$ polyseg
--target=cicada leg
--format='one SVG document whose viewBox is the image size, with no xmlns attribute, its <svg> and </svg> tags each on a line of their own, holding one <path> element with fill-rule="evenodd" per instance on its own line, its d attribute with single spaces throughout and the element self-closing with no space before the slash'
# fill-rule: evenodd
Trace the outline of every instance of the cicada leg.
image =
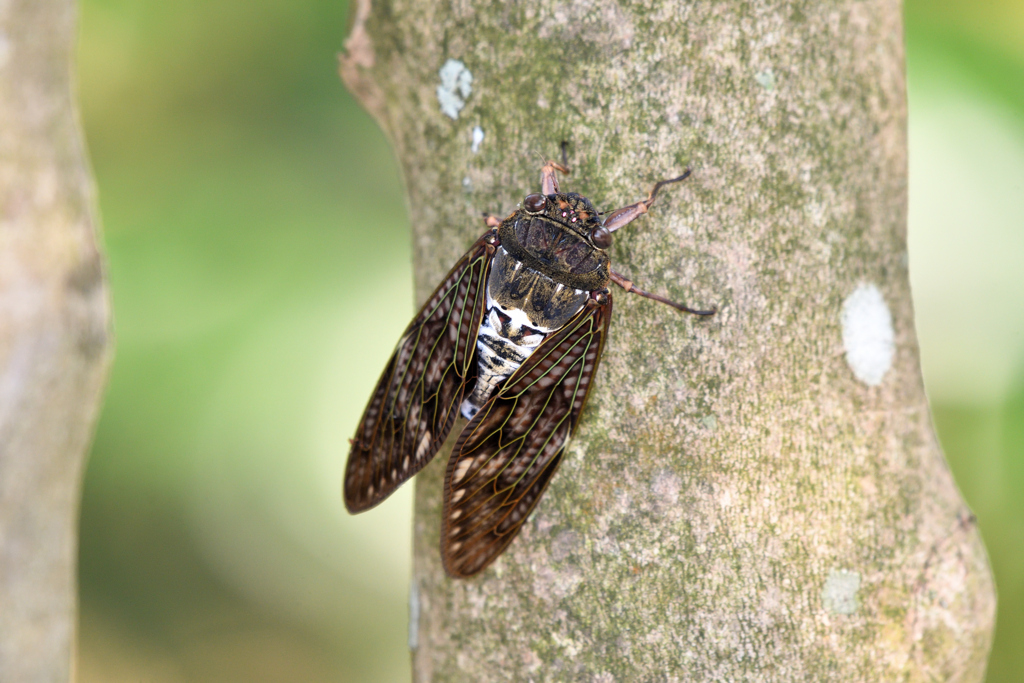
<svg viewBox="0 0 1024 683">
<path fill-rule="evenodd" d="M 562 159 L 561 163 L 551 160 L 547 161 L 542 169 L 541 176 L 541 194 L 548 195 L 560 192 L 557 180 L 556 171 L 566 174 L 571 172 L 568 166 L 567 159 L 567 141 L 561 142 Z"/>
<path fill-rule="evenodd" d="M 605 219 L 603 225 L 609 232 L 613 232 L 627 225 L 647 212 L 655 200 L 660 189 L 665 185 L 683 181 L 691 175 L 691 170 L 687 169 L 680 177 L 660 181 L 655 184 L 646 199 L 611 212 Z"/>
<path fill-rule="evenodd" d="M 612 281 L 619 286 L 623 288 L 626 292 L 636 294 L 642 297 L 657 301 L 671 306 L 683 312 L 694 314 L 700 316 L 709 316 L 716 313 L 716 309 L 704 310 L 693 309 L 655 294 L 648 292 L 637 287 L 629 280 L 620 274 L 612 270 L 610 272 Z"/>
</svg>

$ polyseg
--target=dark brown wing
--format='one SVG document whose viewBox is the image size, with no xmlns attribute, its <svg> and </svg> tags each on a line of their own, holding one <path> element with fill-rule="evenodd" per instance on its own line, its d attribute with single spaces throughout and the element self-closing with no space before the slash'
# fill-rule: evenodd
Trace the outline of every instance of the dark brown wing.
<svg viewBox="0 0 1024 683">
<path fill-rule="evenodd" d="M 494 249 L 492 232 L 479 239 L 448 274 L 407 328 L 381 377 L 360 421 L 347 462 L 343 489 L 345 504 L 350 513 L 361 512 L 377 504 L 428 463 L 445 440 L 457 415 L 468 382 L 475 378 L 476 368 L 473 362 L 477 335 L 486 306 L 486 285 Z"/>
<path fill-rule="evenodd" d="M 610 294 L 603 305 L 591 298 L 581 312 L 562 329 L 548 337 L 463 430 L 449 459 L 444 490 L 444 512 L 441 545 L 442 558 L 446 571 L 453 577 L 468 577 L 487 567 L 511 542 L 545 490 L 562 457 L 566 444 L 576 428 L 600 360 L 612 307 Z"/>
</svg>

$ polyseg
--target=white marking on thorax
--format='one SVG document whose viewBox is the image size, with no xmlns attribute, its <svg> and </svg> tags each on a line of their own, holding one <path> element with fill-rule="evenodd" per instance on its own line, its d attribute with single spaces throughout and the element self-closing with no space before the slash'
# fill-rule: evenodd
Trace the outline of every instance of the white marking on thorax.
<svg viewBox="0 0 1024 683">
<path fill-rule="evenodd" d="M 546 328 L 531 321 L 524 310 L 517 308 L 506 309 L 495 301 L 491 295 L 489 286 L 488 285 L 487 298 L 488 318 L 495 310 L 499 310 L 511 319 L 509 326 L 517 330 L 525 326 L 534 329 L 538 330 L 546 334 L 552 332 L 556 328 Z"/>
</svg>

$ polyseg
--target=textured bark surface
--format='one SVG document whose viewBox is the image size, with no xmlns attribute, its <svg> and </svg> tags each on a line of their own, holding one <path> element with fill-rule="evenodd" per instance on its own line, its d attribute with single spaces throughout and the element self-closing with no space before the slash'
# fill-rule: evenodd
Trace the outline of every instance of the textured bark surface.
<svg viewBox="0 0 1024 683">
<path fill-rule="evenodd" d="M 374 0 L 358 4 L 341 74 L 391 137 L 407 181 L 420 301 L 481 231 L 480 211 L 506 214 L 538 185 L 538 167 L 568 139 L 574 173 L 561 184 L 609 210 L 643 197 L 652 182 L 693 166 L 694 178 L 665 192 L 650 214 L 616 235 L 612 263 L 641 286 L 696 306 L 716 305 L 721 313 L 705 322 L 619 291 L 604 363 L 577 436 L 535 515 L 501 560 L 473 581 L 451 581 L 438 563 L 442 457 L 418 476 L 411 640 L 416 681 L 795 681 L 981 681 L 992 634 L 996 598 L 984 548 L 936 443 L 919 369 L 906 255 L 906 108 L 900 4 L 896 1 L 618 2 L 441 3 Z"/>
<path fill-rule="evenodd" d="M 80 480 L 110 355 L 109 310 L 93 214 L 93 192 L 74 106 L 70 71 L 76 12 L 74 0 L 12 0 L 0 3 L 0 681 L 30 683 L 70 680 L 75 637 L 77 540 Z"/>
</svg>

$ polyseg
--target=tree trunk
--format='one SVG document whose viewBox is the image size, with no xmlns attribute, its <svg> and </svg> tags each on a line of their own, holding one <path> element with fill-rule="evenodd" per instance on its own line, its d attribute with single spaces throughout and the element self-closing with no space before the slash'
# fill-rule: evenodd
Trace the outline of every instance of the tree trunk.
<svg viewBox="0 0 1024 683">
<path fill-rule="evenodd" d="M 76 12 L 73 0 L 15 0 L 0 4 L 0 680 L 22 683 L 62 682 L 71 679 L 75 636 L 78 509 L 85 454 L 97 414 L 110 354 L 109 310 L 101 256 L 97 248 L 92 189 L 72 94 L 71 64 Z"/>
<path fill-rule="evenodd" d="M 456 582 L 443 575 L 438 553 L 443 456 L 421 473 L 417 481 L 411 640 L 416 681 L 796 681 L 982 681 L 992 633 L 996 597 L 983 545 L 936 442 L 920 374 L 907 269 L 906 230 L 906 112 L 901 7 L 896 0 L 813 2 L 613 2 L 447 3 L 362 0 L 340 65 L 344 79 L 391 137 L 407 182 L 416 249 L 417 292 L 421 301 L 482 229 L 481 210 L 506 215 L 528 193 L 538 191 L 539 166 L 567 139 L 573 175 L 561 182 L 607 211 L 644 197 L 653 182 L 693 167 L 692 180 L 666 189 L 649 215 L 616 235 L 612 265 L 642 287 L 698 307 L 717 306 L 718 315 L 705 321 L 617 290 L 609 343 L 589 405 L 558 473 L 531 520 L 503 557 L 477 579 Z"/>
</svg>

